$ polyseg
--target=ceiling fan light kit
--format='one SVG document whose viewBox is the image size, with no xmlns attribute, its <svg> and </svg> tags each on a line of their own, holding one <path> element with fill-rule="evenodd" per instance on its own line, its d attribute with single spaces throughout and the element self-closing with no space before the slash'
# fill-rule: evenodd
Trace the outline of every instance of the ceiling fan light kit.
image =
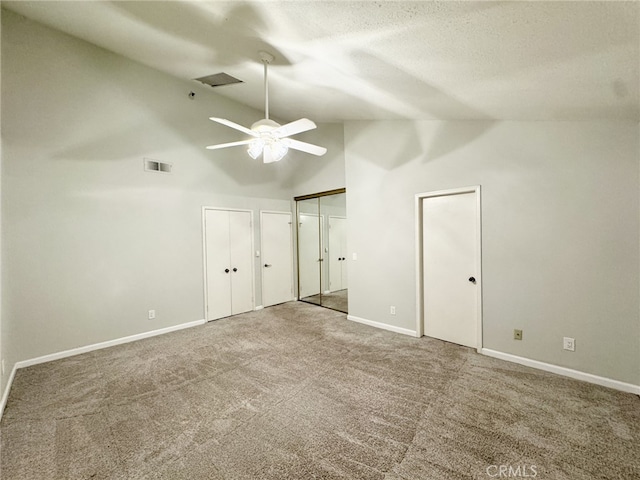
<svg viewBox="0 0 640 480">
<path fill-rule="evenodd" d="M 289 138 L 290 136 L 317 128 L 316 124 L 311 120 L 304 118 L 282 125 L 269 119 L 268 82 L 268 66 L 274 59 L 273 55 L 263 51 L 259 52 L 264 68 L 265 118 L 254 123 L 250 129 L 225 119 L 210 116 L 210 120 L 240 131 L 252 137 L 247 140 L 207 146 L 206 148 L 211 150 L 243 145 L 248 145 L 247 152 L 251 158 L 256 159 L 262 155 L 264 163 L 272 163 L 281 160 L 287 153 L 290 148 L 319 156 L 326 154 L 326 148 Z"/>
</svg>

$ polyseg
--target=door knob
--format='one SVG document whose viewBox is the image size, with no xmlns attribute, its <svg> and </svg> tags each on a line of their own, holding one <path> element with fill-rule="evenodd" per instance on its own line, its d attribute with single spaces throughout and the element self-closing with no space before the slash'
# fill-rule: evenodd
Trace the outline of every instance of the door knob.
<svg viewBox="0 0 640 480">
<path fill-rule="evenodd" d="M 270 264 L 264 264 L 264 267 L 267 268 L 273 266 Z"/>
<path fill-rule="evenodd" d="M 229 273 L 230 270 L 227 268 L 226 270 L 225 268 L 225 273 Z"/>
<path fill-rule="evenodd" d="M 233 272 L 237 272 L 237 268 L 233 268 Z"/>
<path fill-rule="evenodd" d="M 473 276 L 469 278 L 468 281 L 475 284 L 476 282 L 475 276 L 474 278 Z"/>
</svg>

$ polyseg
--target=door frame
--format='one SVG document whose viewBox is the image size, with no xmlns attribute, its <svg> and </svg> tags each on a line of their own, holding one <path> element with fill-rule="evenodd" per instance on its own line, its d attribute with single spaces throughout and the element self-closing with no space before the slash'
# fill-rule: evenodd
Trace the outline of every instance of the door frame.
<svg viewBox="0 0 640 480">
<path fill-rule="evenodd" d="M 423 249 L 423 204 L 425 199 L 435 197 L 448 196 L 471 193 L 475 194 L 476 204 L 476 268 L 475 276 L 478 288 L 477 303 L 477 331 L 476 350 L 480 353 L 483 343 L 483 316 L 482 301 L 483 295 L 482 284 L 482 228 L 481 185 L 470 186 L 415 194 L 416 273 L 416 336 L 421 338 L 424 334 L 424 294 Z"/>
<path fill-rule="evenodd" d="M 264 306 L 264 285 L 265 287 L 264 276 L 263 258 L 264 250 L 263 225 L 263 214 L 274 214 L 289 215 L 290 223 L 291 227 L 290 232 L 290 251 L 289 253 L 291 257 L 291 297 L 289 301 L 295 300 L 295 277 L 294 270 L 295 272 L 294 264 L 293 223 L 293 215 L 291 211 L 260 210 L 260 260 L 261 282 L 261 292 L 262 296 L 261 301 L 262 306 Z"/>
<path fill-rule="evenodd" d="M 256 291 L 255 260 L 254 218 L 254 211 L 250 209 L 229 208 L 221 207 L 203 206 L 201 210 L 202 243 L 203 255 L 202 259 L 203 263 L 203 284 L 204 314 L 205 322 L 208 322 L 208 293 L 207 270 L 206 218 L 206 211 L 209 210 L 246 212 L 250 214 L 251 247 L 252 253 L 251 272 L 252 298 L 252 310 L 256 310 L 255 289 Z"/>
</svg>

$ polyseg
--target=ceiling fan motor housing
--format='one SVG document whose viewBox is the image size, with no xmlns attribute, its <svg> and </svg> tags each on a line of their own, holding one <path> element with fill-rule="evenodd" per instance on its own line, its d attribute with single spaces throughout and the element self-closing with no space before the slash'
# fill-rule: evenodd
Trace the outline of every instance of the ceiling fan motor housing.
<svg viewBox="0 0 640 480">
<path fill-rule="evenodd" d="M 281 125 L 272 120 L 268 119 L 263 119 L 256 122 L 251 126 L 251 130 L 262 133 L 264 132 L 268 132 L 277 128 Z"/>
</svg>

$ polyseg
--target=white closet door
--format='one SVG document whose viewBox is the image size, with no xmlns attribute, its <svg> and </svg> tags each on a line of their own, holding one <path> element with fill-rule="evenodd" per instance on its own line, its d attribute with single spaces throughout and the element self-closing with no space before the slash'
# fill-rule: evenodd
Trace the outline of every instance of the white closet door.
<svg viewBox="0 0 640 480">
<path fill-rule="evenodd" d="M 285 212 L 262 212 L 261 217 L 262 273 L 262 292 L 263 306 L 269 306 L 293 300 L 293 269 L 292 230 L 291 213 Z"/>
<path fill-rule="evenodd" d="M 253 262 L 251 216 L 251 212 L 233 211 L 229 212 L 229 233 L 230 243 L 229 247 L 231 270 L 231 314 L 237 314 L 253 310 Z"/>
<path fill-rule="evenodd" d="M 205 210 L 206 273 L 207 289 L 207 309 L 206 316 L 207 320 L 213 320 L 231 315 L 231 268 L 229 254 L 229 212 L 221 210 Z"/>
</svg>

